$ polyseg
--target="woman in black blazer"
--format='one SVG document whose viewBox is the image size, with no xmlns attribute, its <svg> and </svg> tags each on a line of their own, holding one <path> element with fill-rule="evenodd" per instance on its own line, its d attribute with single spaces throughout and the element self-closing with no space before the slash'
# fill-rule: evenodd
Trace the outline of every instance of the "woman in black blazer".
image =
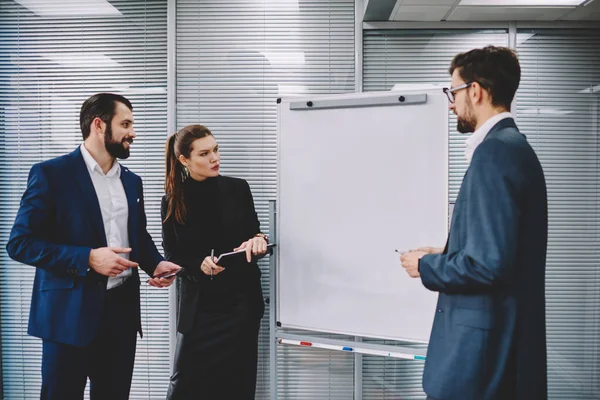
<svg viewBox="0 0 600 400">
<path fill-rule="evenodd" d="M 161 206 L 163 246 L 166 258 L 184 266 L 180 288 L 177 346 L 167 399 L 254 399 L 255 391 L 259 324 L 264 312 L 259 269 L 252 256 L 266 253 L 268 238 L 261 233 L 249 185 L 245 180 L 219 175 L 220 157 L 217 143 L 210 130 L 201 125 L 192 125 L 184 128 L 168 139 L 166 148 L 166 165 L 165 194 Z M 246 248 L 246 256 L 231 262 L 225 268 L 214 263 L 218 254 Z"/>
</svg>

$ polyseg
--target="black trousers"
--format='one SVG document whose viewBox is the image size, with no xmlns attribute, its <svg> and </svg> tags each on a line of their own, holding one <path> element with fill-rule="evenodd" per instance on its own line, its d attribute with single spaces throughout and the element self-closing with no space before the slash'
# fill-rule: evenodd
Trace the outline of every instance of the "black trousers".
<svg viewBox="0 0 600 400">
<path fill-rule="evenodd" d="M 128 400 L 134 364 L 137 335 L 137 293 L 139 289 L 131 278 L 122 285 L 106 292 L 103 314 L 96 337 L 88 346 L 79 347 L 43 340 L 41 400 L 78 400 L 83 399 L 87 378 L 90 377 L 90 399 L 95 400 Z"/>
</svg>

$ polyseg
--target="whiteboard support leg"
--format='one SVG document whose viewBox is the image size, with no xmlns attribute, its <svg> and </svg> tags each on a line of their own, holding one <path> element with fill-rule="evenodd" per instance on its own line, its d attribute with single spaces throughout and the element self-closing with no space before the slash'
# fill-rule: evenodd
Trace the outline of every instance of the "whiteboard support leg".
<svg viewBox="0 0 600 400">
<path fill-rule="evenodd" d="M 354 400 L 363 400 L 363 385 L 362 380 L 363 376 L 362 359 L 362 354 L 356 352 L 354 359 Z M 356 336 L 355 339 L 356 342 L 360 342 L 362 341 L 361 337 Z"/>
<path fill-rule="evenodd" d="M 270 400 L 277 400 L 277 337 L 276 333 L 277 329 L 276 312 L 276 263 L 277 255 L 275 250 L 269 260 L 269 265 L 270 269 L 269 274 L 269 347 L 270 354 L 269 371 L 270 382 L 269 386 L 270 390 Z M 272 242 L 277 244 L 276 225 L 276 200 L 269 200 L 269 228 Z"/>
</svg>

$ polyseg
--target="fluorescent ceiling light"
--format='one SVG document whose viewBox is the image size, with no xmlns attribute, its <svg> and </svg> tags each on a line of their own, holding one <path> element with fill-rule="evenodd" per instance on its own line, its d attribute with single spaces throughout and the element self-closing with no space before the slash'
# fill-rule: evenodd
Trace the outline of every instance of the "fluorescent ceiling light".
<svg viewBox="0 0 600 400">
<path fill-rule="evenodd" d="M 459 5 L 462 6 L 503 6 L 507 7 L 520 6 L 534 6 L 538 7 L 559 6 L 577 6 L 585 2 L 587 0 L 462 0 Z"/>
<path fill-rule="evenodd" d="M 112 68 L 121 67 L 121 65 L 106 55 L 92 52 L 79 52 L 77 53 L 40 53 L 40 56 L 49 60 L 67 67 L 76 68 L 94 69 L 107 68 Z"/>
<path fill-rule="evenodd" d="M 122 17 L 121 12 L 106 0 L 62 0 L 58 1 L 40 0 L 14 0 L 40 17 L 56 17 L 69 16 L 73 17 L 88 16 L 109 16 Z"/>
<path fill-rule="evenodd" d="M 391 91 L 405 91 L 428 90 L 439 90 L 441 94 L 444 84 L 439 84 L 435 83 L 431 84 L 410 84 L 402 83 L 400 84 L 396 84 L 392 87 Z M 445 85 L 449 87 L 449 82 Z"/>
<path fill-rule="evenodd" d="M 524 108 L 520 110 L 519 109 L 519 113 L 528 114 L 533 114 L 558 115 L 566 115 L 571 114 L 575 111 L 569 110 L 560 109 L 541 107 L 535 107 L 531 108 Z"/>
<path fill-rule="evenodd" d="M 129 94 L 129 95 L 134 94 L 162 94 L 166 93 L 166 87 L 142 87 L 120 86 L 110 86 L 108 92 L 119 92 Z"/>
</svg>

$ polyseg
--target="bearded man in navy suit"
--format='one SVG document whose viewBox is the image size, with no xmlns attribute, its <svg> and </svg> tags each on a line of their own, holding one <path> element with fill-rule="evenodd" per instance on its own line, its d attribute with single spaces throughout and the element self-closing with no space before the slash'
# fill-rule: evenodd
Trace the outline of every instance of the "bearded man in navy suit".
<svg viewBox="0 0 600 400">
<path fill-rule="evenodd" d="M 88 376 L 91 382 L 90 393 L 92 399 L 128 400 L 132 377 L 137 337 L 141 330 L 138 265 L 150 276 L 149 284 L 156 287 L 168 287 L 174 279 L 154 277 L 165 272 L 174 272 L 181 267 L 163 259 L 147 231 L 141 178 L 117 162 L 116 158 L 125 159 L 129 157 L 130 147 L 136 136 L 131 102 L 122 96 L 108 93 L 99 93 L 83 102 L 80 114 L 80 125 L 84 142 L 71 153 L 35 165 L 31 168 L 26 189 L 7 246 L 7 253 L 15 260 L 36 267 L 29 321 L 28 333 L 43 340 L 41 399 L 63 400 L 82 399 Z"/>
<path fill-rule="evenodd" d="M 524 135 L 520 133 L 509 110 L 520 80 L 520 67 L 516 54 L 508 48 L 489 46 L 457 55 L 451 63 L 452 88 L 444 89 L 450 101 L 449 107 L 457 116 L 459 133 L 474 133 L 467 141 L 465 156 L 470 164 L 465 174 L 455 205 L 447 244 L 444 249 L 424 248 L 401 255 L 402 265 L 411 277 L 419 277 L 426 288 L 440 293 L 429 344 L 423 379 L 423 388 L 431 400 L 538 400 L 547 398 L 547 373 L 545 319 L 545 270 L 547 243 L 547 195 L 544 175 L 538 158 Z"/>
</svg>

